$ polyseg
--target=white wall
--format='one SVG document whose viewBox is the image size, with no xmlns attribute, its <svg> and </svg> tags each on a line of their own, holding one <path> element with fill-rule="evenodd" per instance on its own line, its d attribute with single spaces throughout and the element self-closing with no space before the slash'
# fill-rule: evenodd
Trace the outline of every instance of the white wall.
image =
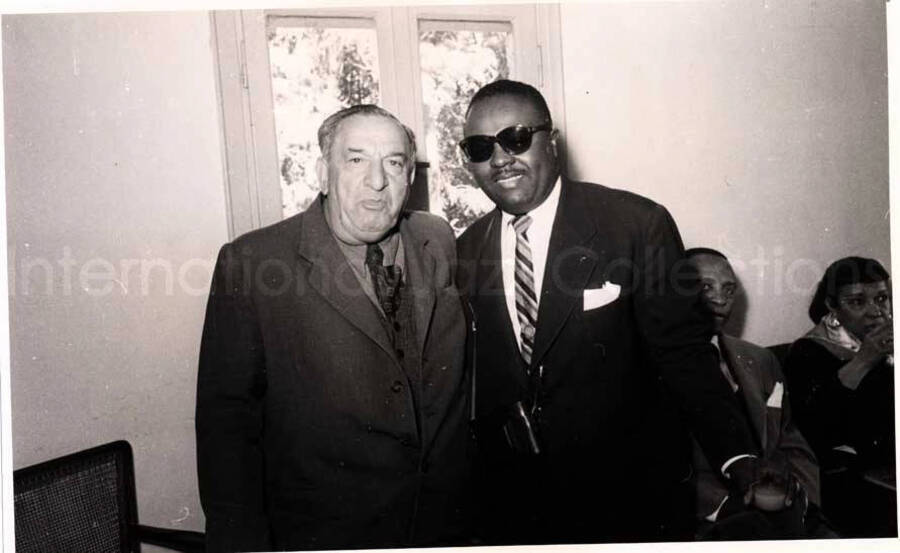
<svg viewBox="0 0 900 553">
<path fill-rule="evenodd" d="M 135 448 L 140 513 L 143 523 L 191 529 L 203 528 L 196 485 L 193 426 L 196 360 L 210 266 L 219 245 L 227 240 L 219 124 L 208 14 L 207 13 L 10 16 L 2 17 L 10 267 L 14 465 L 19 467 L 114 439 L 128 439 Z M 561 9 L 568 152 L 573 176 L 635 191 L 668 205 L 680 225 L 686 244 L 718 246 L 744 267 L 737 271 L 751 294 L 745 337 L 767 344 L 793 339 L 809 325 L 805 317 L 808 292 L 828 261 L 855 252 L 888 261 L 887 178 L 887 110 L 883 2 L 733 2 L 565 4 Z M 156 266 L 142 279 L 141 266 L 158 259 L 174 273 L 172 290 L 166 290 L 165 267 Z M 788 287 L 786 268 L 797 259 L 807 260 Z M 79 283 L 79 272 L 101 272 L 108 261 L 108 274 Z M 771 263 L 764 271 L 748 264 L 759 254 Z"/>
<path fill-rule="evenodd" d="M 2 17 L 5 100 L 7 195 L 10 259 L 13 462 L 18 467 L 116 439 L 128 439 L 134 448 L 140 520 L 146 524 L 188 529 L 203 529 L 196 479 L 193 422 L 197 353 L 212 263 L 219 246 L 227 240 L 219 126 L 209 20 L 206 13 L 6 16 Z M 172 289 L 166 290 L 166 271 L 172 271 Z"/>
<path fill-rule="evenodd" d="M 679 224 L 686 246 L 709 245 L 729 254 L 749 295 L 744 337 L 766 345 L 795 339 L 812 325 L 805 314 L 811 291 L 829 262 L 849 254 L 879 258 L 889 270 L 887 77 L 884 2 L 819 0 L 787 2 L 735 0 L 726 2 L 690 2 L 565 4 L 561 8 L 563 59 L 568 153 L 571 176 L 633 191 L 666 204 Z"/>
</svg>

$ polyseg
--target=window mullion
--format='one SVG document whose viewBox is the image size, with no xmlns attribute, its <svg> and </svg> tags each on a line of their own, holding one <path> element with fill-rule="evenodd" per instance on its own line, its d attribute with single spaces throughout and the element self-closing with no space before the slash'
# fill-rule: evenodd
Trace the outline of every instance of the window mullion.
<svg viewBox="0 0 900 553">
<path fill-rule="evenodd" d="M 419 72 L 417 41 L 417 32 L 415 14 L 407 7 L 397 7 L 391 9 L 394 26 L 393 42 L 395 51 L 399 54 L 395 56 L 396 68 L 396 79 L 399 104 L 396 113 L 399 118 L 412 128 L 416 135 L 419 161 L 429 161 L 425 159 L 424 126 L 422 111 L 421 87 L 418 76 Z"/>
<path fill-rule="evenodd" d="M 251 179 L 255 184 L 259 225 L 263 226 L 282 220 L 282 202 L 272 94 L 271 73 L 267 43 L 266 14 L 261 10 L 248 10 L 243 12 L 246 69 L 249 88 L 249 110 L 252 146 L 250 155 Z"/>
</svg>

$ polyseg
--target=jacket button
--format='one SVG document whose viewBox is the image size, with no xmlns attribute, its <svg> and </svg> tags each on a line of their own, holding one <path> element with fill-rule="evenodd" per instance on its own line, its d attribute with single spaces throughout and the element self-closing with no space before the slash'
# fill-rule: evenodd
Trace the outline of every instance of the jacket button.
<svg viewBox="0 0 900 553">
<path fill-rule="evenodd" d="M 393 329 L 398 332 L 402 329 L 401 328 L 400 323 L 395 321 L 393 324 Z"/>
<path fill-rule="evenodd" d="M 404 351 L 401 349 L 397 349 L 396 352 L 399 359 L 402 360 L 404 357 Z"/>
<path fill-rule="evenodd" d="M 396 393 L 400 393 L 401 392 L 403 388 L 403 384 L 399 381 L 395 381 L 391 387 L 391 390 Z"/>
</svg>

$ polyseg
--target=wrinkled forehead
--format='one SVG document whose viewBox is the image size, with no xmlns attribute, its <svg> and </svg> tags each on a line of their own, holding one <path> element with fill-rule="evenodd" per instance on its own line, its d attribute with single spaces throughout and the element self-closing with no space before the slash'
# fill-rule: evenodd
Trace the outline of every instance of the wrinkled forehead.
<svg viewBox="0 0 900 553">
<path fill-rule="evenodd" d="M 464 130 L 465 136 L 476 135 L 493 135 L 505 128 L 519 124 L 531 126 L 536 126 L 546 122 L 546 117 L 530 98 L 504 94 L 483 99 L 473 104 L 465 123 Z"/>
<path fill-rule="evenodd" d="M 348 149 L 366 151 L 377 149 L 393 154 L 408 155 L 411 150 L 408 137 L 405 131 L 399 123 L 392 119 L 379 114 L 355 114 L 341 121 L 335 131 L 333 150 L 343 151 Z"/>
<path fill-rule="evenodd" d="M 690 258 L 691 262 L 696 269 L 699 277 L 705 280 L 711 280 L 722 284 L 727 283 L 735 283 L 736 277 L 730 264 L 727 260 L 719 256 L 704 253 L 695 255 Z"/>
</svg>

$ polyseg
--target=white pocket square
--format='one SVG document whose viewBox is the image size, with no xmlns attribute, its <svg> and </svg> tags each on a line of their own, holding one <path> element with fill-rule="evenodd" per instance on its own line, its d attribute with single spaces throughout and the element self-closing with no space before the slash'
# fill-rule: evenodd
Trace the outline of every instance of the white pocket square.
<svg viewBox="0 0 900 553">
<path fill-rule="evenodd" d="M 767 407 L 780 408 L 782 407 L 782 399 L 784 391 L 783 385 L 780 381 L 775 383 L 775 385 L 766 403 Z"/>
<path fill-rule="evenodd" d="M 621 286 L 608 281 L 603 284 L 601 288 L 593 289 L 585 289 L 583 297 L 583 310 L 586 311 L 598 308 L 606 305 L 616 300 L 620 296 Z"/>
</svg>

